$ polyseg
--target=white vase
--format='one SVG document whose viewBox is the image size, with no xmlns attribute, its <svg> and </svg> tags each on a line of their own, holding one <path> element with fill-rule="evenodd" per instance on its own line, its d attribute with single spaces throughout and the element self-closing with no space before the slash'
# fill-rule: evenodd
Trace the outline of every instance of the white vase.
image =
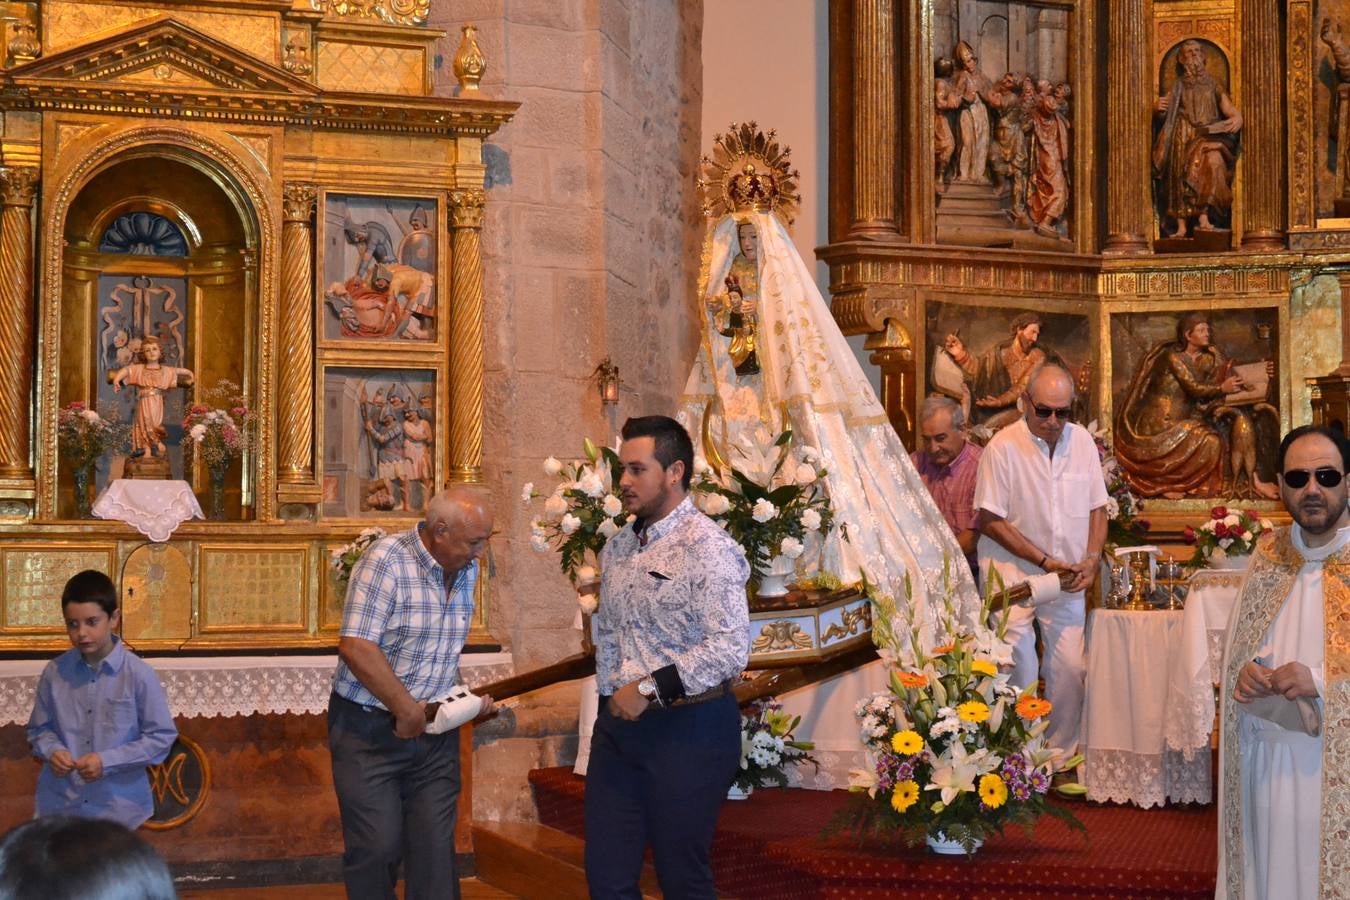
<svg viewBox="0 0 1350 900">
<path fill-rule="evenodd" d="M 936 853 L 944 855 L 966 855 L 966 850 L 960 842 L 948 839 L 942 831 L 927 834 L 926 839 L 928 847 Z M 983 845 L 983 839 L 976 839 L 971 850 L 972 854 Z"/>
<path fill-rule="evenodd" d="M 727 800 L 747 800 L 754 790 L 753 785 L 743 789 L 737 784 L 733 782 L 727 793 Z"/>
<path fill-rule="evenodd" d="M 779 597 L 788 594 L 788 579 L 795 574 L 795 561 L 780 554 L 772 559 L 767 570 L 762 576 L 757 593 L 758 597 Z"/>
<path fill-rule="evenodd" d="M 1245 570 L 1250 560 L 1250 554 L 1236 555 L 1230 555 L 1221 549 L 1215 548 L 1205 563 L 1207 568 L 1221 570 Z"/>
</svg>

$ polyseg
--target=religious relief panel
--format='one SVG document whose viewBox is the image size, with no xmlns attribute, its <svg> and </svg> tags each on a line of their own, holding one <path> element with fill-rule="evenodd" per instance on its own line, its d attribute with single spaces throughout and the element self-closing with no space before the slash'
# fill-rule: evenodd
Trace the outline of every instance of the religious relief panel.
<svg viewBox="0 0 1350 900">
<path fill-rule="evenodd" d="M 438 285 L 437 280 L 441 214 L 435 198 L 363 197 L 329 193 L 325 198 L 322 271 L 325 284 L 321 313 L 325 343 L 348 344 L 364 341 L 429 344 L 437 342 Z"/>
<path fill-rule="evenodd" d="M 407 517 L 421 513 L 436 486 L 436 373 L 431 369 L 336 367 L 325 369 L 323 384 L 323 516 L 333 518 L 362 518 L 382 515 Z"/>
<path fill-rule="evenodd" d="M 1163 57 L 1154 109 L 1154 132 L 1151 161 L 1159 236 L 1153 247 L 1159 252 L 1211 252 L 1231 249 L 1233 186 L 1244 118 L 1230 96 L 1229 61 L 1220 47 L 1209 41 L 1191 38 L 1173 45 Z"/>
<path fill-rule="evenodd" d="M 982 442 L 996 431 L 1020 418 L 1019 399 L 1035 371 L 1047 363 L 1062 365 L 1073 376 L 1078 387 L 1074 419 L 1085 424 L 1090 417 L 1094 371 L 1088 315 L 997 307 L 996 302 L 976 303 L 929 301 L 925 308 L 927 357 L 924 364 L 927 377 L 925 394 L 942 394 L 959 402 L 974 427 L 974 436 Z"/>
<path fill-rule="evenodd" d="M 978 2 L 941 2 L 934 4 L 934 171 L 939 241 L 952 243 L 1065 250 L 1070 239 L 1071 184 L 1073 158 L 1071 90 L 1067 75 L 1069 55 L 1069 12 L 1021 3 Z"/>
<path fill-rule="evenodd" d="M 1275 469 L 1281 418 L 1276 362 L 1278 358 L 1278 309 L 1268 307 L 1189 312 L 1137 312 L 1110 316 L 1114 452 L 1131 489 L 1144 498 L 1182 499 L 1195 498 L 1276 499 Z"/>
</svg>

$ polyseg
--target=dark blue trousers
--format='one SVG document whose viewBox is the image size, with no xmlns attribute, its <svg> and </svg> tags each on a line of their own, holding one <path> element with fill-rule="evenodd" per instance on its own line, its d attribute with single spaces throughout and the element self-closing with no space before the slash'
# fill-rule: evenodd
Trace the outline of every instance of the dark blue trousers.
<svg viewBox="0 0 1350 900">
<path fill-rule="evenodd" d="M 393 719 L 388 713 L 367 710 L 334 694 L 330 699 L 328 718 L 330 754 L 344 837 L 343 871 L 347 894 L 353 900 L 394 900 L 400 860 L 404 867 L 405 895 L 408 900 L 458 900 L 460 893 L 455 860 L 454 833 L 460 779 L 458 730 L 403 741 L 393 733 Z"/>
<path fill-rule="evenodd" d="M 639 881 L 645 848 L 651 844 L 661 889 L 667 900 L 699 900 L 716 897 L 709 855 L 719 810 L 740 763 L 740 715 L 734 696 L 729 694 L 713 701 L 664 709 L 651 707 L 635 722 L 620 720 L 608 712 L 608 698 L 603 698 L 593 734 L 585 791 L 585 866 L 591 898 L 595 900 L 640 900 Z"/>
</svg>

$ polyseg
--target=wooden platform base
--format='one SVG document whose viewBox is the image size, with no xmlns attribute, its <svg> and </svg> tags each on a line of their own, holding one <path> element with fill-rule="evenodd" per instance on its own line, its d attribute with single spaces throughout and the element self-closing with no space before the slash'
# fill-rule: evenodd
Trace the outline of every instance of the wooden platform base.
<svg viewBox="0 0 1350 900">
<path fill-rule="evenodd" d="M 559 830 L 539 824 L 495 822 L 475 824 L 473 828 L 476 874 L 480 882 L 528 900 L 586 900 L 589 896 L 584 871 L 584 840 Z M 644 898 L 661 898 L 654 870 L 645 865 L 640 888 Z"/>
</svg>

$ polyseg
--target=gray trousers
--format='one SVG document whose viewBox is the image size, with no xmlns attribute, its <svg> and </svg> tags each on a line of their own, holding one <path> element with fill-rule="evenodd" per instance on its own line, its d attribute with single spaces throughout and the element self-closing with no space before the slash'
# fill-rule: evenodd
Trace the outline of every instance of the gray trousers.
<svg viewBox="0 0 1350 900">
<path fill-rule="evenodd" d="M 392 716 L 382 711 L 370 711 L 335 694 L 330 697 L 328 716 L 330 754 L 344 837 L 343 871 L 347 894 L 351 900 L 394 900 L 400 861 L 404 869 L 406 900 L 459 900 L 460 893 L 455 860 L 454 832 L 460 780 L 458 731 L 403 740 L 394 735 Z"/>
</svg>

